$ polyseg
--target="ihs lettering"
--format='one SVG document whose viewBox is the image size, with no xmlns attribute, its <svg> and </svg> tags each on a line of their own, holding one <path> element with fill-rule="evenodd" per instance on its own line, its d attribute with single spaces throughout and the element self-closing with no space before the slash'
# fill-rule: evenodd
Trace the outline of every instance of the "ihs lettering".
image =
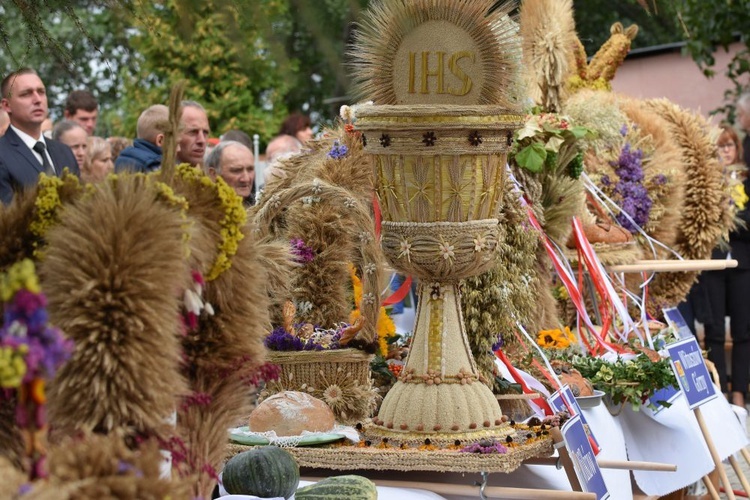
<svg viewBox="0 0 750 500">
<path fill-rule="evenodd" d="M 469 59 L 471 63 L 475 62 L 475 54 L 466 50 L 453 53 L 448 59 L 447 64 L 449 70 L 463 85 L 458 89 L 445 84 L 445 64 L 446 52 L 438 51 L 431 53 L 436 56 L 437 67 L 430 70 L 430 51 L 421 51 L 421 84 L 419 94 L 430 94 L 430 77 L 435 77 L 437 85 L 436 94 L 448 94 L 456 96 L 464 96 L 471 91 L 473 83 L 470 77 L 458 66 L 461 59 Z M 409 51 L 409 93 L 416 93 L 416 86 L 417 74 L 416 67 L 417 53 Z"/>
</svg>

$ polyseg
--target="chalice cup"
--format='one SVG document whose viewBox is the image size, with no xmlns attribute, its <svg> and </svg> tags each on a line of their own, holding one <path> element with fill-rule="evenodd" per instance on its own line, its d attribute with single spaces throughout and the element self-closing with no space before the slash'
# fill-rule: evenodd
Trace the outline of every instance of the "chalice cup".
<svg viewBox="0 0 750 500">
<path fill-rule="evenodd" d="M 395 106 L 366 106 L 358 110 L 357 128 L 363 132 L 366 152 L 371 156 L 382 215 L 382 245 L 387 259 L 397 271 L 418 278 L 419 288 L 415 325 L 408 358 L 398 380 L 385 397 L 370 429 L 377 434 L 415 441 L 426 438 L 446 442 L 509 434 L 509 426 L 502 421 L 502 413 L 496 398 L 488 386 L 481 382 L 470 348 L 461 310 L 460 283 L 462 279 L 487 271 L 494 265 L 505 176 L 507 153 L 511 145 L 513 131 L 523 124 L 523 116 L 490 106 Z"/>
</svg>

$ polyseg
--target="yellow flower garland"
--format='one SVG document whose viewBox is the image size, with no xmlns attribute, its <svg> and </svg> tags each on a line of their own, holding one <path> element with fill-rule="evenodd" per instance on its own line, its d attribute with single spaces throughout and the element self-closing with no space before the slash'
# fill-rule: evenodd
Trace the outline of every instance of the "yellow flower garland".
<svg viewBox="0 0 750 500">
<path fill-rule="evenodd" d="M 242 200 L 228 184 L 220 177 L 214 182 L 202 171 L 188 164 L 177 165 L 176 172 L 183 180 L 199 184 L 204 187 L 213 189 L 224 213 L 223 217 L 220 223 L 221 228 L 220 232 L 221 240 L 218 246 L 218 252 L 215 260 L 205 277 L 205 281 L 211 281 L 215 279 L 231 267 L 231 258 L 236 254 L 240 242 L 245 236 L 242 232 L 242 228 L 246 221 L 247 214 L 242 204 Z"/>
<path fill-rule="evenodd" d="M 388 338 L 393 336 L 396 332 L 395 324 L 388 314 L 385 307 L 380 307 L 377 322 L 377 328 L 379 351 L 382 356 L 386 356 L 388 352 Z M 363 290 L 362 284 L 360 279 L 356 274 L 354 266 L 350 262 L 349 270 L 353 288 L 354 309 L 350 313 L 349 321 L 352 325 L 361 315 L 360 305 L 362 300 Z"/>
</svg>

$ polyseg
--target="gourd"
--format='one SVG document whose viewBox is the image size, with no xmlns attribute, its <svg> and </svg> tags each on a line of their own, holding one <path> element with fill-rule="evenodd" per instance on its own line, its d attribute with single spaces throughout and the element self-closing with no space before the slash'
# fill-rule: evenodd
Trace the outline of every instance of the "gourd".
<svg viewBox="0 0 750 500">
<path fill-rule="evenodd" d="M 366 478 L 355 475 L 346 475 L 327 478 L 316 483 L 299 489 L 295 495 L 295 500 L 339 499 L 346 500 L 377 500 L 377 490 L 375 484 Z"/>
<path fill-rule="evenodd" d="M 288 499 L 294 494 L 299 484 L 300 475 L 298 465 L 292 455 L 286 450 L 273 446 L 264 446 L 243 452 L 235 456 L 227 462 L 222 475 L 223 485 L 226 491 L 231 494 L 253 495 L 264 498 L 271 497 L 281 497 Z"/>
</svg>

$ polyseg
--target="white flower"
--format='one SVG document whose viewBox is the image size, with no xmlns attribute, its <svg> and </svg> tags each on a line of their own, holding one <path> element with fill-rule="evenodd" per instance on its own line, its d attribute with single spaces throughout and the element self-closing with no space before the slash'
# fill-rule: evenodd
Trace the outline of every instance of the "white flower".
<svg viewBox="0 0 750 500">
<path fill-rule="evenodd" d="M 270 205 L 274 208 L 278 208 L 279 207 L 281 202 L 280 197 L 278 194 L 274 194 L 269 201 Z"/>
<path fill-rule="evenodd" d="M 340 116 L 344 121 L 349 122 L 353 121 L 354 117 L 354 111 L 351 107 L 347 105 L 343 105 L 340 109 L 340 113 L 339 111 Z"/>
<path fill-rule="evenodd" d="M 364 231 L 360 233 L 359 237 L 360 241 L 362 244 L 366 244 L 370 242 L 371 241 L 373 237 L 372 236 L 369 232 L 365 231 Z"/>
<path fill-rule="evenodd" d="M 322 192 L 322 187 L 320 183 L 320 180 L 316 178 L 315 180 L 314 178 L 312 190 L 313 194 L 318 195 Z"/>
<path fill-rule="evenodd" d="M 372 274 L 376 272 L 377 271 L 377 267 L 375 264 L 371 263 L 364 265 L 364 272 L 367 274 Z"/>
<path fill-rule="evenodd" d="M 187 311 L 196 315 L 200 315 L 203 305 L 201 298 L 192 290 L 186 289 L 184 293 L 184 297 L 183 299 L 185 307 Z"/>
<path fill-rule="evenodd" d="M 455 247 L 447 242 L 444 242 L 440 244 L 440 251 L 444 259 L 447 260 L 452 258 L 455 257 L 454 248 Z"/>
<path fill-rule="evenodd" d="M 474 244 L 474 248 L 475 252 L 479 252 L 483 250 L 486 244 L 486 241 L 483 235 L 477 235 L 477 237 L 473 240 Z"/>
<path fill-rule="evenodd" d="M 410 252 L 411 244 L 406 240 L 402 240 L 400 243 L 400 253 L 398 257 L 401 258 L 406 257 L 410 262 Z"/>
<path fill-rule="evenodd" d="M 321 201 L 321 198 L 312 196 L 307 196 L 302 198 L 302 203 L 305 205 L 311 206 L 312 204 L 317 203 Z"/>
<path fill-rule="evenodd" d="M 204 302 L 204 309 L 208 315 L 214 316 L 215 312 L 212 306 L 209 302 Z"/>
<path fill-rule="evenodd" d="M 12 337 L 23 338 L 27 337 L 28 327 L 22 322 L 18 320 L 14 320 L 8 328 L 8 334 Z"/>
<path fill-rule="evenodd" d="M 375 303 L 375 297 L 373 293 L 368 293 L 363 295 L 362 302 L 367 305 L 371 305 Z"/>
<path fill-rule="evenodd" d="M 305 314 L 311 311 L 313 307 L 312 303 L 308 301 L 302 301 L 297 304 L 297 311 L 301 314 Z"/>
<path fill-rule="evenodd" d="M 264 189 L 260 189 L 256 197 L 256 204 L 259 204 L 263 198 L 264 193 Z"/>
<path fill-rule="evenodd" d="M 347 208 L 352 209 L 356 207 L 356 200 L 353 198 L 347 198 L 344 202 L 344 206 Z"/>
</svg>

